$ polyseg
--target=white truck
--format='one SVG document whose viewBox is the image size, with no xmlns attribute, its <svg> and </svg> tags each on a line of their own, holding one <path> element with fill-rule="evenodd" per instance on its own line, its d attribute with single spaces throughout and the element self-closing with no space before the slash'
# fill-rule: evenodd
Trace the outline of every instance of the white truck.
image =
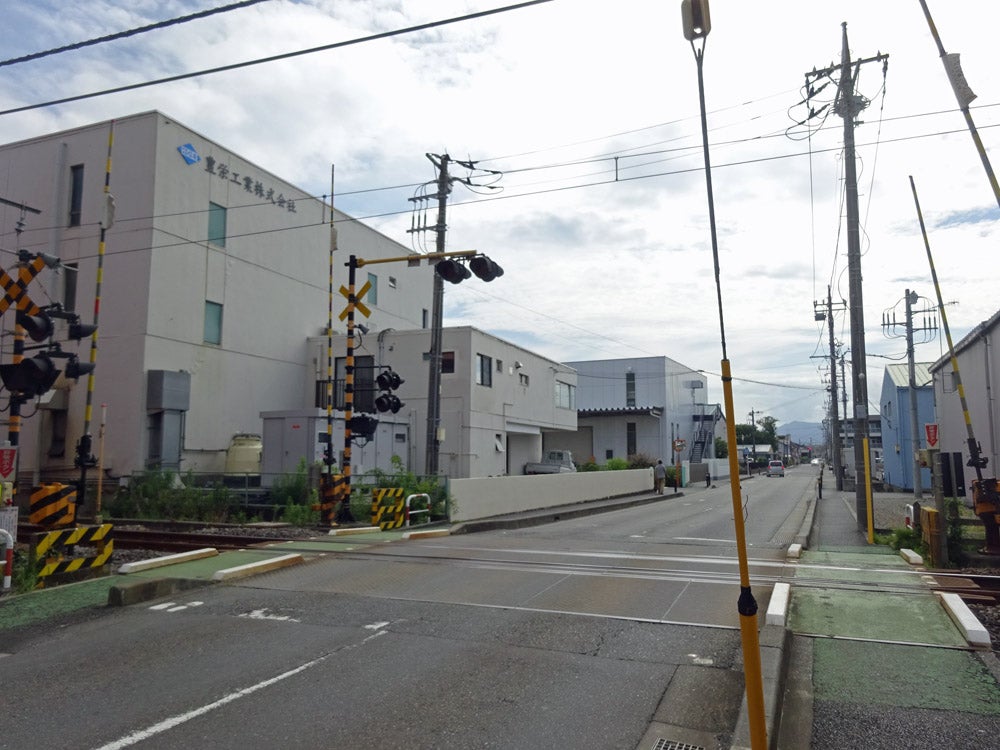
<svg viewBox="0 0 1000 750">
<path fill-rule="evenodd" d="M 526 463 L 524 467 L 524 475 L 530 475 L 564 473 L 569 473 L 576 472 L 576 465 L 574 464 L 571 451 L 559 450 L 551 450 L 546 452 L 541 462 L 530 463 Z"/>
</svg>

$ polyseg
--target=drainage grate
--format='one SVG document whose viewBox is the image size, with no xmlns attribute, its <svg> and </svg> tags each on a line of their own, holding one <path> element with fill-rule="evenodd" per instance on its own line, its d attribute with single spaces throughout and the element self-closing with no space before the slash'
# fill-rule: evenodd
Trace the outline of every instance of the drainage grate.
<svg viewBox="0 0 1000 750">
<path fill-rule="evenodd" d="M 705 750 L 704 747 L 687 743 L 672 741 L 659 738 L 651 749 L 653 750 Z"/>
</svg>

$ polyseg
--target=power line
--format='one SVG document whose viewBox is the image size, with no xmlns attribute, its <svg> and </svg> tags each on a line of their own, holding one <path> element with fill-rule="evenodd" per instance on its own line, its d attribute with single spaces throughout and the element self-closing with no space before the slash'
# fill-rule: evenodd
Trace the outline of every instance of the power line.
<svg viewBox="0 0 1000 750">
<path fill-rule="evenodd" d="M 135 28 L 93 39 L 77 42 L 48 50 L 33 53 L 19 57 L 0 61 L 0 67 L 13 65 L 84 48 L 137 35 L 207 17 L 217 14 L 248 7 L 268 0 L 245 0 L 228 5 L 199 12 L 188 15 L 158 22 L 141 27 Z"/>
<path fill-rule="evenodd" d="M 0 111 L 1 116 L 114 94 L 234 70 L 374 41 L 476 19 L 553 1 L 551 0 L 525 0 L 525 2 L 430 22 L 320 46 L 197 71 L 112 88 L 9 109 Z"/>
</svg>

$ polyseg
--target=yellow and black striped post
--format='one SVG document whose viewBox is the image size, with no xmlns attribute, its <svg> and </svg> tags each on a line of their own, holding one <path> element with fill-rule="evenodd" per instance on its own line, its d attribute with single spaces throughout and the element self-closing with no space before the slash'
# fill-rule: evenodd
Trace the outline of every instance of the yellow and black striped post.
<svg viewBox="0 0 1000 750">
<path fill-rule="evenodd" d="M 383 530 L 400 528 L 403 524 L 405 518 L 404 507 L 404 488 L 375 488 L 372 495 L 372 526 L 376 525 Z"/>
<path fill-rule="evenodd" d="M 76 500 L 76 486 L 59 483 L 48 483 L 34 487 L 30 498 L 29 513 L 29 521 L 34 524 L 51 527 L 56 526 L 65 526 L 73 524 L 75 520 Z"/>
<path fill-rule="evenodd" d="M 46 532 L 34 535 L 34 542 L 31 547 L 31 554 L 34 560 L 46 560 L 45 564 L 38 573 L 38 578 L 44 578 L 55 574 L 70 573 L 86 568 L 99 568 L 108 563 L 113 553 L 113 524 L 103 524 L 98 526 L 85 526 L 57 531 Z M 80 544 L 96 546 L 97 555 L 67 558 L 63 556 L 67 549 Z"/>
<path fill-rule="evenodd" d="M 84 505 L 86 498 L 86 481 L 88 468 L 97 464 L 92 454 L 92 436 L 90 432 L 92 419 L 93 400 L 98 343 L 98 329 L 103 277 L 103 266 L 106 244 L 106 233 L 113 220 L 113 202 L 110 192 L 110 183 L 115 120 L 110 123 L 103 191 L 104 205 L 100 225 L 93 318 L 94 331 L 91 335 L 91 342 L 89 362 L 93 366 L 88 375 L 83 431 L 78 443 L 75 461 L 80 473 L 78 488 L 80 507 Z"/>
</svg>

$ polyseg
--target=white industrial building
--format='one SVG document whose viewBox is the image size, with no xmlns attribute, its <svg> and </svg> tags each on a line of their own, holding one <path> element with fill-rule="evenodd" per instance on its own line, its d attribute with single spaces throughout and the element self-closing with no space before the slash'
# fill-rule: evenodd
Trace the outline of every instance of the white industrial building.
<svg viewBox="0 0 1000 750">
<path fill-rule="evenodd" d="M 89 324 L 94 316 L 106 168 L 111 163 L 109 189 L 115 200 L 114 221 L 105 234 L 90 433 L 109 479 L 156 466 L 203 472 L 221 471 L 233 435 L 263 432 L 268 418 L 279 435 L 294 423 L 312 433 L 294 450 L 310 461 L 316 456 L 315 424 L 302 419 L 325 419 L 326 337 L 331 245 L 330 205 L 159 112 L 148 112 L 0 146 L 0 265 L 14 275 L 18 250 L 53 255 L 63 262 L 59 271 L 44 270 L 27 287 L 36 305 L 61 304 Z M 575 375 L 571 370 L 473 328 L 445 329 L 441 411 L 441 471 L 456 477 L 520 473 L 519 465 L 539 457 L 546 430 L 575 430 Z M 363 268 L 357 283 L 373 282 L 363 302 L 371 310 L 357 355 L 391 365 L 406 381 L 399 393 L 406 405 L 398 414 L 386 416 L 372 444 L 356 450 L 352 463 L 358 473 L 399 455 L 415 473 L 423 471 L 433 268 L 399 262 Z M 36 403 L 26 403 L 19 437 L 21 482 L 73 472 L 76 445 L 84 430 L 87 380 L 61 381 Z M 334 256 L 334 357 L 343 360 L 345 336 L 338 314 L 347 301 L 335 291 L 346 284 L 348 255 L 369 259 L 413 255 L 407 248 L 336 211 L 337 251 Z M 13 309 L 5 317 L 2 358 L 11 361 Z M 86 362 L 91 341 L 67 345 L 62 323 L 54 336 Z M 294 468 L 298 457 L 278 454 L 275 465 Z M 105 404 L 107 420 L 100 442 L 97 438 Z"/>
<path fill-rule="evenodd" d="M 639 453 L 669 463 L 680 461 L 699 465 L 714 457 L 715 436 L 724 436 L 724 418 L 718 404 L 707 402 L 707 376 L 666 357 L 643 357 L 611 360 L 567 362 L 578 374 L 578 433 L 564 446 L 545 446 L 570 448 L 582 461 L 592 457 L 600 464 L 610 458 L 626 458 Z M 683 441 L 682 451 L 674 451 L 675 441 Z"/>
</svg>

